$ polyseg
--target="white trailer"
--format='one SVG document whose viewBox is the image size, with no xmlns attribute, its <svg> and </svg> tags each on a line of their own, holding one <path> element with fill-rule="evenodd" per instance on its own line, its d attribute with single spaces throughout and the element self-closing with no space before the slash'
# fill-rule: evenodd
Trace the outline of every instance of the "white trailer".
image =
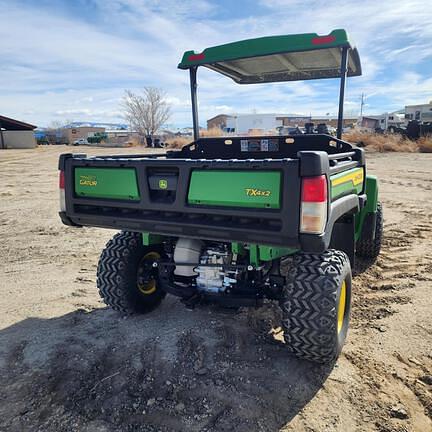
<svg viewBox="0 0 432 432">
<path fill-rule="evenodd" d="M 252 114 L 241 114 L 226 118 L 226 129 L 237 134 L 246 134 L 252 130 L 275 131 L 277 127 L 282 126 L 282 120 L 278 118 L 281 115 L 273 114 Z"/>
<path fill-rule="evenodd" d="M 380 115 L 370 116 L 364 116 L 359 119 L 358 123 L 360 130 L 370 131 L 379 130 L 387 132 L 394 132 L 398 128 L 404 125 L 404 114 L 399 112 L 395 112 L 389 113 L 388 112 Z"/>
<path fill-rule="evenodd" d="M 428 123 L 432 122 L 432 100 L 428 104 L 424 104 L 414 105 L 405 106 L 405 121 L 406 125 L 410 120 L 415 120 L 421 123 Z"/>
<path fill-rule="evenodd" d="M 379 128 L 385 131 L 394 132 L 396 128 L 400 128 L 404 123 L 405 119 L 404 114 L 396 112 L 392 112 L 394 113 L 385 113 L 380 116 L 379 117 Z"/>
</svg>

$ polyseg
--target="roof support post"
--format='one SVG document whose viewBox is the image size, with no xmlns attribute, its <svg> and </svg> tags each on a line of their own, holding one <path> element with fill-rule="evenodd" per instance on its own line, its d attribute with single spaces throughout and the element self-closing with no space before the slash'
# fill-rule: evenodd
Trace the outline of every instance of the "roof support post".
<svg viewBox="0 0 432 432">
<path fill-rule="evenodd" d="M 197 66 L 189 68 L 190 74 L 191 97 L 192 109 L 193 126 L 194 136 L 194 141 L 199 140 L 199 124 L 198 120 L 197 101 Z"/>
<path fill-rule="evenodd" d="M 342 50 L 340 77 L 341 77 L 340 85 L 339 104 L 338 118 L 337 129 L 337 138 L 340 139 L 342 138 L 343 124 L 343 120 L 344 98 L 347 72 L 348 54 L 348 47 L 343 47 Z"/>
</svg>

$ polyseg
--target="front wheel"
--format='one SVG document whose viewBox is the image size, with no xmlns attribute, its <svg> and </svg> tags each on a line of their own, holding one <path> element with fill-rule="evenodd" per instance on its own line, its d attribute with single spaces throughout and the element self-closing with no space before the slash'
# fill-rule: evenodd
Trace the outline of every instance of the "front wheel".
<svg viewBox="0 0 432 432">
<path fill-rule="evenodd" d="M 140 233 L 132 232 L 119 232 L 107 244 L 100 257 L 97 273 L 97 284 L 101 297 L 107 305 L 118 311 L 129 314 L 134 312 L 143 313 L 149 312 L 157 307 L 165 296 L 165 292 L 160 288 L 154 263 L 160 259 L 164 252 L 161 246 L 143 246 Z"/>
<path fill-rule="evenodd" d="M 329 250 L 321 254 L 299 254 L 294 257 L 292 265 L 286 275 L 286 284 L 284 288 L 281 303 L 283 318 L 282 325 L 284 332 L 284 338 L 288 349 L 298 357 L 321 363 L 332 363 L 338 356 L 346 339 L 349 323 L 351 299 L 351 270 L 349 258 L 345 253 L 337 250 Z"/>
</svg>

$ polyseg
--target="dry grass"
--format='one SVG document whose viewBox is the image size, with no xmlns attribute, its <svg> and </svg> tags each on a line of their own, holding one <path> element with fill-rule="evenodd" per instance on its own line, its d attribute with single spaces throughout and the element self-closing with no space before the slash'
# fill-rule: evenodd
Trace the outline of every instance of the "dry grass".
<svg viewBox="0 0 432 432">
<path fill-rule="evenodd" d="M 174 137 L 166 139 L 165 141 L 169 148 L 174 148 L 179 149 L 193 141 L 193 137 L 184 137 L 180 136 L 178 137 Z M 200 137 L 218 137 L 223 136 L 223 131 L 218 128 L 212 128 L 208 130 L 200 130 Z"/>
<path fill-rule="evenodd" d="M 179 149 L 193 141 L 193 137 L 187 137 L 177 136 L 179 137 L 174 137 L 166 139 L 165 142 L 166 143 L 168 148 L 172 148 Z"/>
<path fill-rule="evenodd" d="M 399 134 L 391 134 L 387 135 L 381 134 L 360 132 L 356 131 L 351 131 L 343 136 L 344 139 L 372 151 L 383 152 L 416 152 L 421 151 L 419 144 L 420 140 L 417 142 L 406 138 Z M 432 140 L 429 138 L 425 138 L 426 142 L 429 142 L 429 145 L 432 145 Z"/>
<path fill-rule="evenodd" d="M 203 137 L 219 137 L 224 135 L 222 130 L 219 128 L 211 128 L 207 130 L 201 130 L 200 132 L 200 136 Z"/>
<path fill-rule="evenodd" d="M 129 147 L 137 147 L 142 145 L 140 141 L 137 137 L 133 137 L 128 140 L 127 145 Z"/>
<path fill-rule="evenodd" d="M 421 153 L 432 153 L 432 137 L 430 136 L 426 136 L 428 137 L 424 137 L 420 138 L 417 142 L 418 148 Z"/>
</svg>

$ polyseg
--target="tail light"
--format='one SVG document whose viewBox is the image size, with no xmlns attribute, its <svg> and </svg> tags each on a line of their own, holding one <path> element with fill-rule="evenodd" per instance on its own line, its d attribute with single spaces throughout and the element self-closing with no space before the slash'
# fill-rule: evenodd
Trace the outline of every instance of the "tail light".
<svg viewBox="0 0 432 432">
<path fill-rule="evenodd" d="M 64 171 L 59 171 L 59 181 L 60 201 L 60 210 L 65 213 L 66 209 L 65 188 L 65 184 Z"/>
<path fill-rule="evenodd" d="M 323 234 L 327 220 L 327 205 L 328 200 L 327 181 L 325 175 L 314 177 L 305 177 L 302 181 L 301 207 L 300 224 L 300 233 L 319 234 Z"/>
</svg>

